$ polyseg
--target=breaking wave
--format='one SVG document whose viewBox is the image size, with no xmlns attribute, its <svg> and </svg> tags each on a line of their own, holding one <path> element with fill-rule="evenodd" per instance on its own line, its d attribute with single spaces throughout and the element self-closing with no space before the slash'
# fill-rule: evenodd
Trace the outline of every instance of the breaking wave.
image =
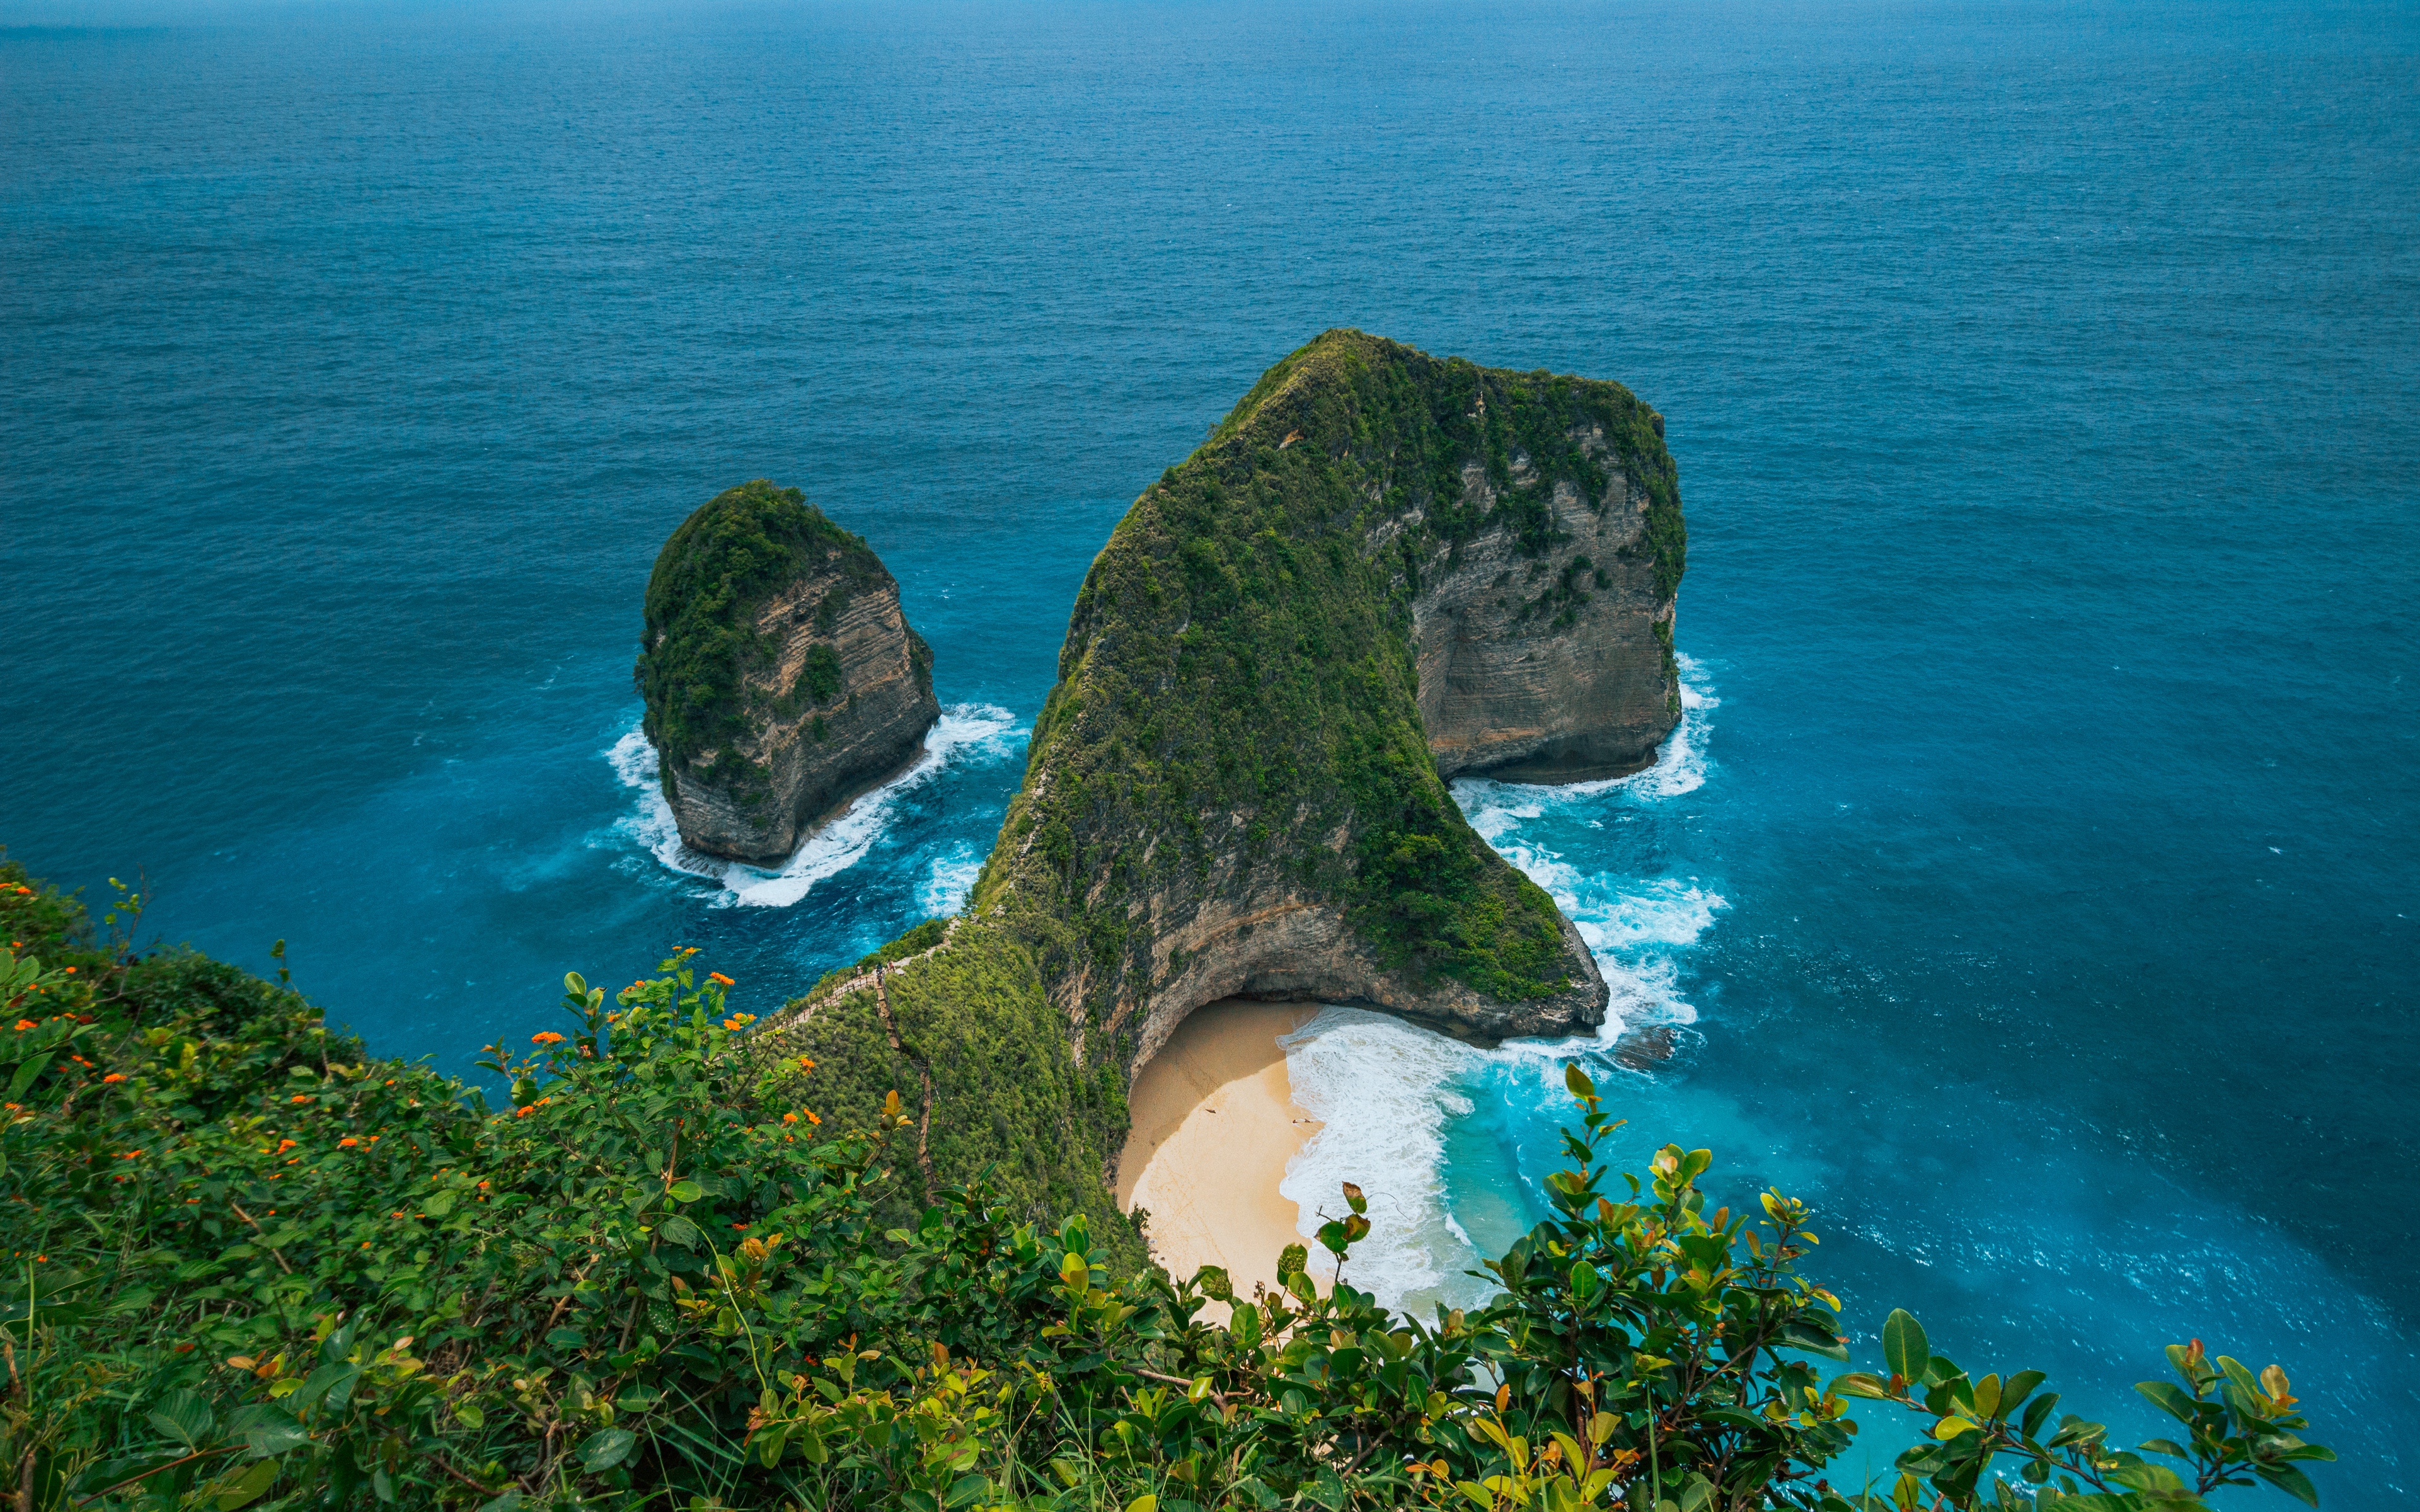
<svg viewBox="0 0 2420 1512">
<path fill-rule="evenodd" d="M 717 885 L 717 905 L 785 907 L 799 902 L 819 883 L 857 864 L 885 833 L 900 795 L 927 782 L 954 763 L 985 762 L 1008 758 L 1021 731 L 1010 711 L 987 704 L 956 704 L 944 709 L 925 736 L 922 755 L 906 772 L 856 799 L 845 811 L 809 838 L 793 856 L 776 868 L 762 868 L 700 854 L 682 843 L 670 806 L 660 791 L 659 755 L 637 727 L 628 732 L 604 754 L 619 779 L 636 795 L 635 809 L 613 827 L 669 870 Z M 923 890 L 927 902 L 955 894 L 950 913 L 970 888 L 981 861 L 974 857 L 971 872 L 955 853 L 936 864 L 934 875 Z"/>
</svg>

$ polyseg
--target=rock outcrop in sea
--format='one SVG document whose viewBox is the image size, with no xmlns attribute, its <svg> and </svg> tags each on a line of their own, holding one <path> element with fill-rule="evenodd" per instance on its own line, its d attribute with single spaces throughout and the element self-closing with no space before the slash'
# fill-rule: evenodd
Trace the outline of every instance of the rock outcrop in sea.
<svg viewBox="0 0 2420 1512">
<path fill-rule="evenodd" d="M 904 619 L 896 581 L 863 540 L 831 522 L 799 491 L 758 480 L 723 492 L 693 513 L 669 538 L 650 578 L 637 681 L 646 702 L 644 732 L 659 752 L 663 789 L 685 844 L 706 854 L 756 862 L 778 862 L 856 797 L 912 764 L 939 709 L 932 687 L 930 649 Z"/>
<path fill-rule="evenodd" d="M 1445 786 L 1453 772 L 1581 780 L 1643 766 L 1679 712 L 1669 628 L 1685 548 L 1675 471 L 1656 415 L 1619 384 L 1444 361 L 1355 331 L 1330 332 L 1271 369 L 1196 453 L 1143 491 L 1094 561 L 1074 608 L 1054 688 L 1034 725 L 1025 779 L 967 909 L 942 939 L 878 973 L 835 974 L 755 1038 L 772 1052 L 807 1055 L 843 1124 L 871 1127 L 891 1089 L 911 1103 L 921 1166 L 954 1180 L 998 1159 L 1008 1194 L 1044 1209 L 1111 1214 L 1102 1177 L 1124 1134 L 1128 1077 L 1198 1006 L 1231 995 L 1367 1004 L 1480 1038 L 1574 1033 L 1602 1023 L 1608 992 L 1584 943 L 1551 898 L 1471 830 Z"/>
</svg>

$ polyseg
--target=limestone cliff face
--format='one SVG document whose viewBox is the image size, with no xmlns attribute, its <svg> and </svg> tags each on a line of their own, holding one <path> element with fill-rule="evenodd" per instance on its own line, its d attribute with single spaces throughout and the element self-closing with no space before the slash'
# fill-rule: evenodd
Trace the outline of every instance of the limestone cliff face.
<svg viewBox="0 0 2420 1512">
<path fill-rule="evenodd" d="M 667 543 L 651 580 L 639 680 L 648 698 L 646 732 L 659 749 L 664 789 L 685 843 L 706 854 L 760 862 L 779 861 L 860 795 L 911 764 L 939 710 L 931 686 L 931 652 L 903 617 L 896 582 L 861 540 L 834 525 L 798 492 L 759 482 L 728 491 L 692 515 Z"/>
<path fill-rule="evenodd" d="M 1679 716 L 1678 688 L 1670 647 L 1676 593 L 1660 579 L 1649 532 L 1652 495 L 1629 478 L 1598 426 L 1575 438 L 1607 478 L 1604 494 L 1590 499 L 1567 480 L 1545 490 L 1552 549 L 1532 555 L 1497 508 L 1500 497 L 1480 463 L 1465 468 L 1465 496 L 1498 520 L 1472 539 L 1435 548 L 1412 605 L 1420 714 L 1440 777 L 1477 775 L 1533 783 L 1578 782 L 1624 775 L 1649 765 Z M 1530 458 L 1515 454 L 1505 470 L 1515 487 L 1534 481 Z"/>
<path fill-rule="evenodd" d="M 843 1124 L 878 1119 L 886 1089 L 918 1100 L 919 1148 L 942 1180 L 1008 1158 L 1007 1189 L 1042 1208 L 1109 1210 L 1102 1172 L 1123 1135 L 1126 1080 L 1198 1006 L 1231 995 L 1366 1004 L 1480 1038 L 1566 1034 L 1601 1024 L 1608 993 L 1588 949 L 1551 899 L 1470 829 L 1445 786 L 1454 771 L 1578 779 L 1643 765 L 1676 715 L 1668 632 L 1685 547 L 1674 469 L 1656 415 L 1619 384 L 1440 360 L 1357 332 L 1330 332 L 1271 369 L 1201 449 L 1143 491 L 1094 561 L 1074 608 L 1054 688 L 1034 726 L 1025 779 L 966 913 L 945 939 L 888 970 L 823 983 L 759 1038 L 767 1050 L 810 1057 Z"/>
</svg>

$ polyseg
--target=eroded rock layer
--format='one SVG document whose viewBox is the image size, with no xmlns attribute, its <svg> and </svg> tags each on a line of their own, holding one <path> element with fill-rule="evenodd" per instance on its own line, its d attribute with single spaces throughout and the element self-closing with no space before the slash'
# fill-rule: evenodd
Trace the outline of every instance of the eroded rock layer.
<svg viewBox="0 0 2420 1512">
<path fill-rule="evenodd" d="M 690 516 L 666 544 L 651 578 L 638 680 L 647 701 L 646 732 L 659 752 L 663 788 L 685 843 L 706 854 L 760 862 L 779 861 L 856 797 L 913 762 L 939 710 L 932 687 L 930 650 L 904 619 L 895 580 L 862 540 L 830 522 L 798 491 L 758 481 L 726 491 Z"/>
</svg>

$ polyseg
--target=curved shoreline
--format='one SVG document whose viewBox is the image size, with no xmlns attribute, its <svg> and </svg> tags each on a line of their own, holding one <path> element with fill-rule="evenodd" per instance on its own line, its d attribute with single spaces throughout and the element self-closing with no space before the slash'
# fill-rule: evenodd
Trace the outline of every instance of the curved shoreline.
<svg viewBox="0 0 2420 1512">
<path fill-rule="evenodd" d="M 1140 1072 L 1128 1095 L 1132 1127 L 1118 1162 L 1114 1195 L 1121 1211 L 1147 1210 L 1145 1238 L 1153 1258 L 1179 1277 L 1205 1264 L 1225 1268 L 1238 1294 L 1249 1297 L 1255 1284 L 1275 1288 L 1277 1256 L 1288 1244 L 1300 1242 L 1297 1207 L 1279 1192 L 1289 1164 L 1321 1125 L 1293 1101 L 1280 1038 L 1297 1029 L 1322 1010 L 1315 1002 L 1275 1003 L 1228 999 L 1205 1006 L 1187 1017 Z"/>
</svg>

